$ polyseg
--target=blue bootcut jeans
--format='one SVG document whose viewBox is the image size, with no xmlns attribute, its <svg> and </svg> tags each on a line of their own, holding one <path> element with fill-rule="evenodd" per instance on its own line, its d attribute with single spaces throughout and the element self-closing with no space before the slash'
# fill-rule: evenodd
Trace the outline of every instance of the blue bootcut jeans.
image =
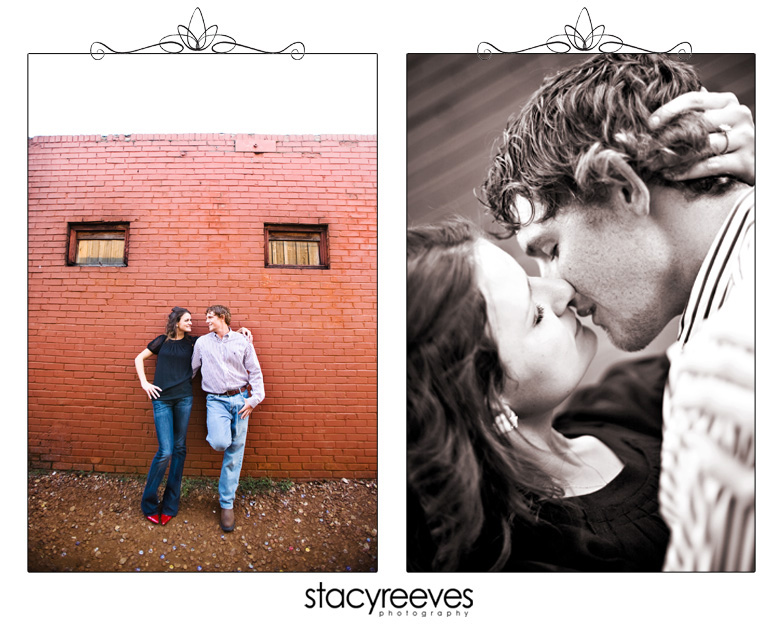
<svg viewBox="0 0 784 627">
<path fill-rule="evenodd" d="M 222 467 L 219 483 L 219 501 L 222 509 L 232 509 L 239 480 L 243 458 L 249 418 L 241 419 L 239 414 L 248 396 L 247 391 L 233 396 L 220 396 L 208 394 L 206 398 L 208 442 L 214 450 L 224 452 Z"/>
<path fill-rule="evenodd" d="M 159 447 L 152 461 L 142 499 L 141 507 L 145 515 L 157 514 L 159 510 L 157 492 L 167 468 L 170 464 L 166 485 L 160 507 L 160 513 L 175 517 L 178 511 L 181 489 L 181 484 L 186 454 L 186 436 L 193 400 L 192 396 L 168 400 L 153 399 L 154 418 Z"/>
</svg>

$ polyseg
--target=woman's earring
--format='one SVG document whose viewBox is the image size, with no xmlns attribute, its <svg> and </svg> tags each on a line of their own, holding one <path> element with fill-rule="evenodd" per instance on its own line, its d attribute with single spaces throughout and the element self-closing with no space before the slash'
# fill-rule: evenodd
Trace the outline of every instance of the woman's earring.
<svg viewBox="0 0 784 627">
<path fill-rule="evenodd" d="M 495 427 L 499 434 L 503 435 L 516 429 L 518 424 L 518 417 L 510 407 L 506 405 L 504 405 L 502 412 L 495 416 Z"/>
</svg>

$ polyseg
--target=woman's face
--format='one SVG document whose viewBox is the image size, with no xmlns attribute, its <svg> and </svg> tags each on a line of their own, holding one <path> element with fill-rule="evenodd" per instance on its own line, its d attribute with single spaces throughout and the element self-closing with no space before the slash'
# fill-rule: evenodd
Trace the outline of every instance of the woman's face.
<svg viewBox="0 0 784 627">
<path fill-rule="evenodd" d="M 190 313 L 184 313 L 180 319 L 177 325 L 178 331 L 190 333 L 192 329 L 192 317 Z"/>
<path fill-rule="evenodd" d="M 530 278 L 514 258 L 487 240 L 478 240 L 476 247 L 477 283 L 487 302 L 490 330 L 498 345 L 501 359 L 508 375 L 503 398 L 520 417 L 541 415 L 552 410 L 574 390 L 583 376 L 596 351 L 596 335 L 581 325 L 574 312 L 568 305 L 574 294 L 574 290 L 569 283 L 559 279 Z"/>
</svg>

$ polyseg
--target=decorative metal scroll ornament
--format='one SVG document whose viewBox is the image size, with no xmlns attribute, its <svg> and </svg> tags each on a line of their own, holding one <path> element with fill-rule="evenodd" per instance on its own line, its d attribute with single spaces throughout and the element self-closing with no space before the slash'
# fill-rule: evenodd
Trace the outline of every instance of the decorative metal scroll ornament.
<svg viewBox="0 0 784 627">
<path fill-rule="evenodd" d="M 187 49 L 194 52 L 202 52 L 208 49 L 215 53 L 222 54 L 231 52 L 236 48 L 240 48 L 258 53 L 269 54 L 289 54 L 293 58 L 299 61 L 305 54 L 305 48 L 303 42 L 295 42 L 280 51 L 265 51 L 238 43 L 234 38 L 217 32 L 217 25 L 206 27 L 201 10 L 197 7 L 193 13 L 188 26 L 178 25 L 178 34 L 168 35 L 162 38 L 158 43 L 128 51 L 117 51 L 100 42 L 95 42 L 91 45 L 90 54 L 95 60 L 102 59 L 107 52 L 118 54 L 129 54 L 157 48 L 167 53 L 180 53 Z"/>
<path fill-rule="evenodd" d="M 555 53 L 567 53 L 574 49 L 578 52 L 586 52 L 598 48 L 598 52 L 639 52 L 650 53 L 654 52 L 671 53 L 677 50 L 680 57 L 687 60 L 692 54 L 692 45 L 687 42 L 682 42 L 668 50 L 660 51 L 649 50 L 625 43 L 617 36 L 605 33 L 605 25 L 599 25 L 594 28 L 587 8 L 583 8 L 574 26 L 564 25 L 564 33 L 552 36 L 544 43 L 517 51 L 503 51 L 488 42 L 481 42 L 477 48 L 477 55 L 484 60 L 489 59 L 493 53 L 512 54 L 523 53 L 542 48 L 546 48 Z"/>
</svg>

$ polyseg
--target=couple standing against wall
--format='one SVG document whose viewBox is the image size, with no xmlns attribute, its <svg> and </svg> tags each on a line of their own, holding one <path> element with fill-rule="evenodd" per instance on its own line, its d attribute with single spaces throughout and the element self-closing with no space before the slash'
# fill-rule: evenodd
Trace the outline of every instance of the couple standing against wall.
<svg viewBox="0 0 784 627">
<path fill-rule="evenodd" d="M 265 397 L 262 375 L 250 332 L 244 328 L 237 332 L 230 330 L 231 314 L 226 306 L 214 305 L 205 310 L 209 334 L 197 338 L 191 336 L 192 318 L 189 310 L 179 307 L 173 308 L 164 334 L 157 337 L 136 357 L 135 364 L 142 387 L 152 401 L 159 448 L 152 461 L 142 499 L 142 511 L 151 523 L 165 525 L 177 514 L 186 450 L 186 434 L 193 401 L 191 381 L 201 367 L 202 389 L 206 392 L 208 441 L 213 449 L 224 453 L 219 485 L 221 530 L 229 532 L 234 530 L 233 504 L 240 475 L 250 413 Z M 145 377 L 143 361 L 154 354 L 158 356 L 154 381 L 151 385 Z M 162 501 L 158 501 L 158 488 L 171 461 L 171 465 Z"/>
</svg>

